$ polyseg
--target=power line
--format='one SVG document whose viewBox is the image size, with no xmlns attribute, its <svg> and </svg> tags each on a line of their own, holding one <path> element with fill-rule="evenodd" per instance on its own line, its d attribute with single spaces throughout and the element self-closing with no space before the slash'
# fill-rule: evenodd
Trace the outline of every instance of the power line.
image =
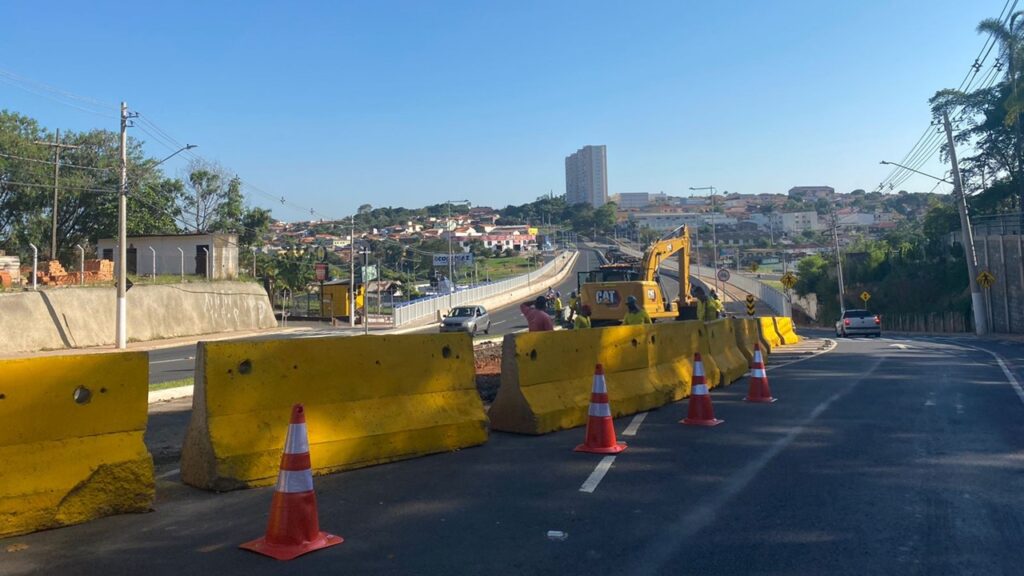
<svg viewBox="0 0 1024 576">
<path fill-rule="evenodd" d="M 936 138 L 937 134 L 933 131 L 932 124 L 926 129 L 904 157 L 900 164 L 911 166 L 915 168 L 919 167 L 933 157 L 935 153 L 941 146 L 942 137 Z M 957 90 L 962 92 L 969 90 L 992 50 L 998 42 L 993 35 L 989 35 Z M 906 181 L 913 173 L 897 166 L 896 165 L 882 181 L 876 190 L 881 191 L 887 187 L 891 190 Z M 1011 16 L 1019 0 L 1013 0 L 1011 6 L 1010 0 L 1006 0 L 1002 10 L 999 15 L 999 20 L 1005 23 Z M 999 58 L 993 69 L 981 84 L 985 85 L 992 77 L 999 77 L 995 73 L 999 67 Z M 967 112 L 962 106 L 956 119 L 961 119 Z M 917 165 L 913 166 L 916 161 Z"/>
<path fill-rule="evenodd" d="M 0 153 L 0 157 L 36 163 L 45 164 L 53 166 L 53 165 L 58 164 L 52 161 L 35 159 L 2 153 Z M 63 168 L 72 168 L 99 171 L 110 171 L 112 168 L 101 168 L 86 166 L 71 164 L 62 162 L 58 165 Z"/>
<path fill-rule="evenodd" d="M 6 185 L 25 187 L 33 187 L 53 189 L 53 184 L 39 184 L 4 180 L 0 179 L 0 186 L 8 186 Z M 118 191 L 116 189 L 94 188 L 67 186 L 62 185 L 61 190 L 72 190 L 101 193 L 116 192 Z"/>
</svg>

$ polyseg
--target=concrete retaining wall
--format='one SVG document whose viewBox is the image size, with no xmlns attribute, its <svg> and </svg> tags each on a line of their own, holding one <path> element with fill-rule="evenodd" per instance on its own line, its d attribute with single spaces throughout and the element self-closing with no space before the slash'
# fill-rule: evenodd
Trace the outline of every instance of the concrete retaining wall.
<svg viewBox="0 0 1024 576">
<path fill-rule="evenodd" d="M 128 341 L 145 341 L 239 330 L 251 330 L 277 327 L 266 292 L 258 284 L 243 282 L 214 282 L 149 286 L 136 285 L 127 293 Z M 88 287 L 53 289 L 0 295 L 0 313 L 5 329 L 0 331 L 0 355 L 47 350 L 113 345 L 115 334 L 116 290 L 109 287 Z"/>
</svg>

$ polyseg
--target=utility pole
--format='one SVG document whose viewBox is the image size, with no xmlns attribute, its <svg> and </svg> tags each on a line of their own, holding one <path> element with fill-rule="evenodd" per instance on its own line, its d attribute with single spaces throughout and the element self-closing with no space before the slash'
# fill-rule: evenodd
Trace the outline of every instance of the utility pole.
<svg viewBox="0 0 1024 576">
<path fill-rule="evenodd" d="M 126 293 L 127 275 L 126 271 L 127 243 L 127 132 L 130 119 L 136 116 L 128 112 L 127 104 L 122 101 L 121 106 L 120 141 L 120 181 L 118 199 L 118 249 L 117 274 L 116 341 L 117 349 L 125 349 L 127 344 L 127 330 Z"/>
<path fill-rule="evenodd" d="M 946 134 L 949 156 L 952 168 L 954 190 L 953 194 L 959 213 L 962 231 L 962 243 L 964 248 L 968 271 L 968 277 L 972 302 L 972 308 L 975 324 L 975 331 L 977 335 L 983 335 L 988 333 L 987 319 L 983 297 L 977 282 L 977 264 L 972 231 L 967 210 L 967 204 L 957 160 L 951 125 L 947 113 L 943 111 L 943 123 Z"/>
<path fill-rule="evenodd" d="M 350 260 L 350 290 L 349 299 L 350 297 L 349 324 L 350 328 L 354 328 L 355 324 L 356 293 L 355 274 L 355 259 L 354 230 L 354 213 L 350 221 L 350 242 L 349 246 Z"/>
<path fill-rule="evenodd" d="M 837 273 L 839 293 L 840 313 L 845 312 L 845 303 L 844 296 L 845 290 L 842 267 L 840 248 L 838 238 L 838 216 L 833 210 L 832 215 L 832 227 L 834 242 L 837 264 Z"/>
<path fill-rule="evenodd" d="M 58 128 L 55 134 L 54 142 L 35 141 L 36 144 L 53 147 L 55 152 L 54 169 L 54 189 L 52 219 L 52 225 L 50 251 L 50 260 L 54 260 L 58 259 L 57 233 L 58 223 L 59 170 L 60 166 L 60 157 L 62 149 L 76 149 L 80 146 L 62 144 L 60 134 L 60 129 Z"/>
</svg>

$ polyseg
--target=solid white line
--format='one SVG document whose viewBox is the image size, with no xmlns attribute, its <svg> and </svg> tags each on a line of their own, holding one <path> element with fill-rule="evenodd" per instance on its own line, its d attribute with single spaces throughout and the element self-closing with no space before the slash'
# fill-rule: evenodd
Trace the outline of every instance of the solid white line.
<svg viewBox="0 0 1024 576">
<path fill-rule="evenodd" d="M 1024 389 L 1014 375 L 1010 370 L 1000 355 L 992 351 L 964 344 L 955 343 L 954 345 L 988 353 L 994 358 L 1002 370 L 1007 379 L 1014 389 L 1023 404 L 1024 402 Z"/>
<path fill-rule="evenodd" d="M 151 361 L 150 364 L 160 364 L 165 363 L 178 362 L 190 360 L 194 360 L 194 357 L 186 357 L 184 358 L 174 359 L 155 361 Z"/>
<path fill-rule="evenodd" d="M 637 433 L 640 426 L 646 417 L 648 412 L 643 412 L 636 415 L 624 431 L 623 430 L 622 436 L 635 436 Z"/>
<path fill-rule="evenodd" d="M 504 323 L 508 320 L 500 320 L 502 321 L 493 322 L 492 325 L 499 325 Z"/>
<path fill-rule="evenodd" d="M 594 470 L 584 483 L 580 487 L 579 491 L 589 493 L 593 493 L 610 468 L 616 457 L 617 456 L 605 456 L 598 464 Z"/>
<path fill-rule="evenodd" d="M 155 478 L 158 479 L 163 479 L 174 475 L 179 473 L 181 468 L 177 468 L 156 476 Z"/>
</svg>

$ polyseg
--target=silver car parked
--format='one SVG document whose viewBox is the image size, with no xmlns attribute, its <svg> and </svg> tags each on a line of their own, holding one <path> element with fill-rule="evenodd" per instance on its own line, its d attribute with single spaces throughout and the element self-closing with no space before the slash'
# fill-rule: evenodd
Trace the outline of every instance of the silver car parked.
<svg viewBox="0 0 1024 576">
<path fill-rule="evenodd" d="M 442 321 L 440 327 L 440 332 L 467 332 L 473 336 L 478 332 L 488 333 L 491 325 L 491 320 L 487 311 L 483 306 L 460 306 L 452 309 L 445 317 Z"/>
</svg>

